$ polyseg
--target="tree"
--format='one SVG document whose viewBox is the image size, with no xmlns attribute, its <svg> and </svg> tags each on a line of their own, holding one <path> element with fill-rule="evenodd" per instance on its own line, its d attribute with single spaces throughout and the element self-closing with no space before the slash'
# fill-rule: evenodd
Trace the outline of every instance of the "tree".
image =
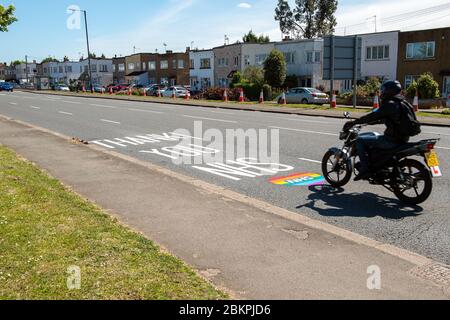
<svg viewBox="0 0 450 320">
<path fill-rule="evenodd" d="M 262 85 L 264 84 L 264 71 L 261 67 L 255 66 L 249 66 L 244 70 L 243 77 L 251 83 Z"/>
<path fill-rule="evenodd" d="M 246 43 L 266 43 L 270 42 L 270 38 L 267 36 L 261 35 L 258 37 L 251 29 L 248 33 L 243 36 L 243 42 Z"/>
<path fill-rule="evenodd" d="M 13 66 L 15 66 L 26 63 L 24 61 L 16 60 L 14 61 L 12 61 L 10 65 Z"/>
<path fill-rule="evenodd" d="M 266 82 L 273 87 L 278 88 L 282 86 L 286 78 L 286 63 L 284 55 L 278 50 L 274 49 L 269 55 L 266 60 L 264 64 L 264 77 Z"/>
<path fill-rule="evenodd" d="M 41 63 L 54 62 L 59 62 L 58 60 L 54 58 L 49 56 L 50 57 L 48 57 L 44 59 L 43 59 Z"/>
<path fill-rule="evenodd" d="M 0 32 L 7 32 L 8 30 L 8 26 L 17 21 L 17 20 L 14 16 L 15 7 L 11 5 L 6 8 L 4 6 L 0 5 Z"/>
<path fill-rule="evenodd" d="M 278 4 L 275 10 L 275 20 L 279 22 L 281 31 L 285 34 L 290 34 L 297 38 L 303 38 L 310 39 L 332 34 L 337 23 L 334 15 L 337 9 L 338 1 L 336 0 L 295 0 L 296 6 L 292 11 L 287 0 L 279 0 Z"/>
<path fill-rule="evenodd" d="M 424 99 L 432 99 L 440 97 L 439 85 L 434 79 L 432 73 L 424 73 L 415 81 L 407 88 L 407 96 L 412 99 L 418 91 L 419 94 L 419 98 Z"/>
</svg>

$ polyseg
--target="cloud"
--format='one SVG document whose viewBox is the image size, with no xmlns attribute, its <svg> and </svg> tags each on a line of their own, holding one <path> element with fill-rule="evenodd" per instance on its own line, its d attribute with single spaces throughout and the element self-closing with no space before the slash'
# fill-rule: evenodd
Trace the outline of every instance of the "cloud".
<svg viewBox="0 0 450 320">
<path fill-rule="evenodd" d="M 237 5 L 239 8 L 248 9 L 252 8 L 252 5 L 248 3 L 244 2 L 242 3 L 240 3 Z"/>
</svg>

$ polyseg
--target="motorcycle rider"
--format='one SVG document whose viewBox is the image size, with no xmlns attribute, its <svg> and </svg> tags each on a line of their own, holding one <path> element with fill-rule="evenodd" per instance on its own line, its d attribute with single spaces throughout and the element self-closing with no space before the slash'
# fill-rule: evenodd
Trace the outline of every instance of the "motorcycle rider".
<svg viewBox="0 0 450 320">
<path fill-rule="evenodd" d="M 400 104 L 406 99 L 401 95 L 402 87 L 399 81 L 387 81 L 381 87 L 381 104 L 379 108 L 355 121 L 347 122 L 344 127 L 344 132 L 350 130 L 353 126 L 361 124 L 373 124 L 384 123 L 386 126 L 386 130 L 383 135 L 363 136 L 359 137 L 356 143 L 357 153 L 359 157 L 360 161 L 359 173 L 355 180 L 356 181 L 367 179 L 371 176 L 368 152 L 371 149 L 387 150 L 392 149 L 409 142 L 410 137 L 400 133 L 399 126 L 403 125 L 400 121 L 403 106 Z"/>
</svg>

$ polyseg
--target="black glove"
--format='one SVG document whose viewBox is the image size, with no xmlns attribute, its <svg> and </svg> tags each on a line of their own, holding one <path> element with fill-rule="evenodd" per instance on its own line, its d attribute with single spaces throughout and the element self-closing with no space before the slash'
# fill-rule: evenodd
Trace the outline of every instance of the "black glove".
<svg viewBox="0 0 450 320">
<path fill-rule="evenodd" d="M 355 122 L 353 121 L 349 121 L 351 122 L 348 122 L 344 125 L 343 130 L 345 132 L 347 132 L 355 126 Z"/>
</svg>

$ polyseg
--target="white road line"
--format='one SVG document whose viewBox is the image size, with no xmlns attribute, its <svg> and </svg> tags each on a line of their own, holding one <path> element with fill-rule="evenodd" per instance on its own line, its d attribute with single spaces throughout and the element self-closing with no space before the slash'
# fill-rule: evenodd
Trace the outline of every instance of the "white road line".
<svg viewBox="0 0 450 320">
<path fill-rule="evenodd" d="M 77 102 L 73 101 L 62 100 L 62 102 L 66 103 L 75 104 L 81 104 L 81 102 Z"/>
<path fill-rule="evenodd" d="M 73 116 L 73 114 L 68 112 L 60 111 L 57 112 L 61 114 Z"/>
<path fill-rule="evenodd" d="M 322 124 L 330 124 L 329 122 L 321 121 L 308 120 L 300 119 L 288 119 L 280 117 L 276 117 L 279 119 L 290 121 L 301 122 L 311 123 Z"/>
<path fill-rule="evenodd" d="M 11 105 L 17 105 L 17 103 L 13 102 L 8 103 Z"/>
<path fill-rule="evenodd" d="M 204 120 L 216 121 L 220 122 L 231 123 L 235 123 L 235 124 L 239 122 L 235 121 L 226 120 L 210 118 L 200 117 L 185 115 L 183 115 L 184 117 L 189 118 Z"/>
<path fill-rule="evenodd" d="M 103 108 L 117 109 L 117 107 L 104 105 L 96 104 L 90 104 L 90 106 L 102 107 Z"/>
<path fill-rule="evenodd" d="M 131 111 L 140 112 L 152 113 L 157 114 L 164 114 L 164 112 L 153 111 L 149 110 L 144 110 L 138 109 L 128 108 L 127 110 Z"/>
<path fill-rule="evenodd" d="M 450 148 L 448 147 L 436 147 L 434 148 L 446 150 L 450 150 Z"/>
<path fill-rule="evenodd" d="M 30 108 L 35 109 L 42 109 L 40 107 L 32 106 L 30 106 Z"/>
<path fill-rule="evenodd" d="M 278 127 L 274 126 L 270 126 L 270 128 L 283 130 L 299 132 L 308 133 L 324 135 L 333 136 L 338 136 L 338 134 L 335 134 L 323 132 L 314 131 L 306 130 L 295 129 L 289 128 Z"/>
<path fill-rule="evenodd" d="M 322 163 L 321 161 L 313 160 L 305 158 L 299 158 L 299 160 L 307 162 L 315 163 L 319 164 L 323 164 Z"/>
<path fill-rule="evenodd" d="M 7 96 L 4 94 L 0 94 L 0 96 Z"/>
<path fill-rule="evenodd" d="M 100 121 L 108 123 L 111 123 L 120 125 L 121 123 L 120 122 L 112 121 L 113 120 L 100 119 Z"/>
</svg>

